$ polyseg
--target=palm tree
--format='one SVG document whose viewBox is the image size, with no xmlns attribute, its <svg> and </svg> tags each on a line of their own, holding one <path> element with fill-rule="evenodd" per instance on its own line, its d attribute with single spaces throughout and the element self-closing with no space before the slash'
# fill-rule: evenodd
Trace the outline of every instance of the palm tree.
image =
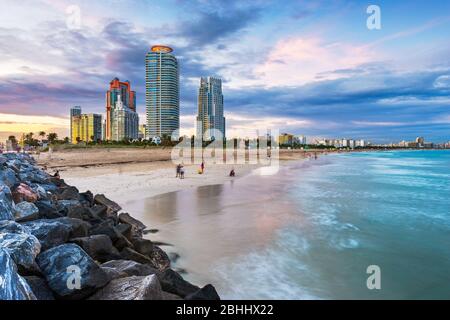
<svg viewBox="0 0 450 320">
<path fill-rule="evenodd" d="M 46 134 L 44 131 L 40 131 L 39 134 L 40 138 L 41 136 L 41 141 L 42 141 Z"/>
<path fill-rule="evenodd" d="M 56 138 L 58 138 L 56 133 L 49 133 L 47 136 L 48 141 L 52 144 L 53 143 L 58 139 Z"/>
<path fill-rule="evenodd" d="M 8 140 L 12 142 L 14 144 L 18 143 L 17 142 L 17 140 L 15 136 L 12 135 L 8 137 Z"/>
</svg>

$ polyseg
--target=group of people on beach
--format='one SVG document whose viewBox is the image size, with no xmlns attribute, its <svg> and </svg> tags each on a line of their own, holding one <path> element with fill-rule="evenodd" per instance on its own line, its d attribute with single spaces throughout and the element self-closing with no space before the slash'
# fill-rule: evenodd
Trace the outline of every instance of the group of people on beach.
<svg viewBox="0 0 450 320">
<path fill-rule="evenodd" d="M 184 179 L 185 172 L 183 164 L 178 164 L 176 167 L 176 178 Z M 206 162 L 202 161 L 200 167 L 198 171 L 198 174 L 203 174 L 205 170 L 205 163 Z M 235 177 L 235 172 L 234 168 L 232 168 L 229 174 L 230 177 Z"/>
</svg>

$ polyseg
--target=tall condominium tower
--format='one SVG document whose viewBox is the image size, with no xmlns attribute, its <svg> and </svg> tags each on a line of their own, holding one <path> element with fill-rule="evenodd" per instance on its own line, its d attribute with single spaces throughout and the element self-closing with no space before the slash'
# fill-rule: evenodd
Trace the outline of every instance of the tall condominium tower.
<svg viewBox="0 0 450 320">
<path fill-rule="evenodd" d="M 213 140 L 217 138 L 214 129 L 222 133 L 222 138 L 225 139 L 225 119 L 223 115 L 224 110 L 223 107 L 222 81 L 218 78 L 208 77 L 201 77 L 198 99 L 197 133 L 197 137 L 203 137 L 204 140 Z"/>
<path fill-rule="evenodd" d="M 136 92 L 131 90 L 131 85 L 129 81 L 121 82 L 118 78 L 114 78 L 110 83 L 110 87 L 106 94 L 106 117 L 105 136 L 106 140 L 120 141 L 124 139 L 138 139 L 138 128 L 139 122 L 138 115 L 136 112 Z"/>
<path fill-rule="evenodd" d="M 177 59 L 170 53 L 173 51 L 170 47 L 158 45 L 152 47 L 150 51 L 146 54 L 146 93 L 147 137 L 151 138 L 166 135 L 176 138 L 173 132 L 180 128 L 179 97 L 179 68 Z"/>
<path fill-rule="evenodd" d="M 102 116 L 99 114 L 81 114 L 81 108 L 79 108 L 80 113 L 72 116 L 71 119 L 71 139 L 72 143 L 77 143 L 83 141 L 85 142 L 96 141 L 102 138 Z"/>
<path fill-rule="evenodd" d="M 70 109 L 70 135 L 71 143 L 72 143 L 76 142 L 72 140 L 72 135 L 73 137 L 72 131 L 73 133 L 72 120 L 74 116 L 82 115 L 81 114 L 81 107 L 79 106 L 75 106 Z"/>
</svg>

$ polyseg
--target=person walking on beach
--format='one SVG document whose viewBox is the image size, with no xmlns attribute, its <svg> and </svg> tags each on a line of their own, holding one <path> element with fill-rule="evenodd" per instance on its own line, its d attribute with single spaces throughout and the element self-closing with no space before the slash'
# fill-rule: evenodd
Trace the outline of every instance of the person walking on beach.
<svg viewBox="0 0 450 320">
<path fill-rule="evenodd" d="M 204 161 L 202 161 L 201 166 L 201 173 L 203 174 L 205 166 Z"/>
<path fill-rule="evenodd" d="M 177 164 L 176 169 L 176 178 L 179 178 L 180 177 L 181 165 L 182 164 Z"/>
<path fill-rule="evenodd" d="M 183 166 L 181 164 L 180 167 L 180 179 L 184 179 L 184 175 L 185 171 Z"/>
</svg>

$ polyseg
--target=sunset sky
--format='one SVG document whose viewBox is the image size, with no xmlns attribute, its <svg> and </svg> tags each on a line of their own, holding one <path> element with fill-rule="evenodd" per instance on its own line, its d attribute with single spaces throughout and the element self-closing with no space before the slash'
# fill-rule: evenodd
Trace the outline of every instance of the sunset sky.
<svg viewBox="0 0 450 320">
<path fill-rule="evenodd" d="M 143 124 L 145 120 L 145 54 L 153 44 L 165 44 L 171 46 L 180 63 L 182 133 L 191 133 L 194 127 L 199 80 L 200 76 L 217 76 L 223 79 L 228 135 L 241 135 L 255 127 L 269 127 L 310 137 L 362 138 L 377 142 L 411 140 L 420 135 L 434 142 L 450 141 L 450 1 L 220 1 L 78 0 L 3 0 L 0 15 L 0 142 L 12 134 L 19 136 L 21 132 L 55 131 L 62 137 L 68 134 L 68 114 L 71 106 L 80 105 L 84 112 L 104 113 L 106 91 L 110 80 L 115 77 L 130 81 L 137 93 L 137 107 Z M 371 3 L 381 7 L 381 30 L 368 30 L 366 9 Z M 73 8 L 80 8 L 80 25 L 73 21 Z"/>
</svg>

